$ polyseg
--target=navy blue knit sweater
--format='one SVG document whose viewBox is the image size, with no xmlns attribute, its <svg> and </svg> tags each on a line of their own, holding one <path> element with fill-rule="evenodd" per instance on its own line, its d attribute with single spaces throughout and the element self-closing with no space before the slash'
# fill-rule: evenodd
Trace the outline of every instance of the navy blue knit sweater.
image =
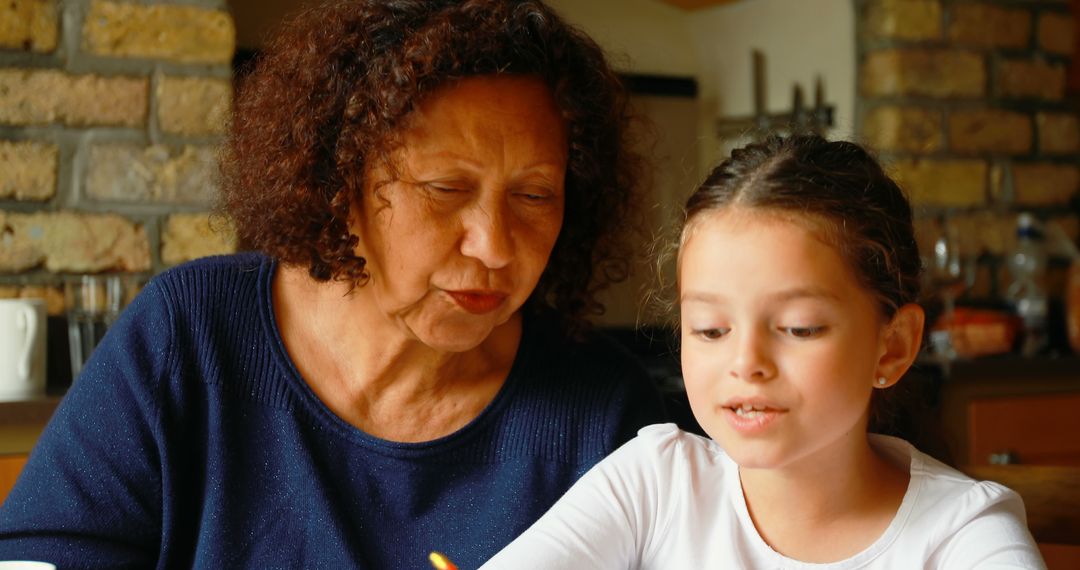
<svg viewBox="0 0 1080 570">
<path fill-rule="evenodd" d="M 454 434 L 426 443 L 394 443 L 371 437 L 334 416 L 310 391 L 288 358 L 276 329 L 270 294 L 275 263 L 259 255 L 241 255 L 200 260 L 156 277 L 113 326 L 57 410 L 0 513 L 0 558 L 54 561 L 60 568 L 426 568 L 429 551 L 442 550 L 463 568 L 475 568 L 538 518 L 580 475 L 644 425 L 662 420 L 659 398 L 631 356 L 602 340 L 571 345 L 535 319 L 527 319 L 521 346 L 505 386 L 478 418 Z"/>
</svg>

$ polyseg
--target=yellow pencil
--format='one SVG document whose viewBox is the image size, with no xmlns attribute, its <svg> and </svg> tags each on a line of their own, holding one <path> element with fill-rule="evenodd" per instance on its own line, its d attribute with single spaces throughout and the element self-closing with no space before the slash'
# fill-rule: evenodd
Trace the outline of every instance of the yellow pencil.
<svg viewBox="0 0 1080 570">
<path fill-rule="evenodd" d="M 429 559 L 436 570 L 458 570 L 457 566 L 452 563 L 446 556 L 438 552 L 430 552 Z"/>
</svg>

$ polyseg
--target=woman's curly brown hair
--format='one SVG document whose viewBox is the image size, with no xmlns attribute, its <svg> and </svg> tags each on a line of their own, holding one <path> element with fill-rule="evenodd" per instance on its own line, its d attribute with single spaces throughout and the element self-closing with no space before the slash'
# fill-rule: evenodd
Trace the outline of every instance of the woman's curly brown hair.
<svg viewBox="0 0 1080 570">
<path fill-rule="evenodd" d="M 350 208 L 358 204 L 366 161 L 387 157 L 397 127 L 424 96 L 454 80 L 469 76 L 506 73 L 537 75 L 547 82 L 568 125 L 569 143 L 564 224 L 547 266 L 528 305 L 553 307 L 572 325 L 581 325 L 585 316 L 603 312 L 595 293 L 626 278 L 631 251 L 624 228 L 632 217 L 643 159 L 630 149 L 628 101 L 621 81 L 609 66 L 600 47 L 537 0 L 352 0 L 330 2 L 300 14 L 268 45 L 239 89 L 228 141 L 222 156 L 223 208 L 234 223 L 241 248 L 260 251 L 291 265 L 306 266 L 315 280 L 343 279 L 362 285 L 367 277 L 364 258 L 354 250 L 359 240 L 348 227 Z"/>
</svg>

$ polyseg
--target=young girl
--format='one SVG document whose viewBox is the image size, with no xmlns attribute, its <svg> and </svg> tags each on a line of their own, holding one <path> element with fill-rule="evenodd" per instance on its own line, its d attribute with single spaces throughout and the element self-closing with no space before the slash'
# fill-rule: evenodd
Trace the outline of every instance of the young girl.
<svg viewBox="0 0 1080 570">
<path fill-rule="evenodd" d="M 808 135 L 770 140 L 735 151 L 688 200 L 678 259 L 678 290 L 684 378 L 693 413 L 711 439 L 684 433 L 671 424 L 650 426 L 586 474 L 543 518 L 482 568 L 528 569 L 643 568 L 684 569 L 723 568 L 1043 568 L 1043 562 L 1026 527 L 1023 503 L 1015 493 L 996 483 L 974 481 L 896 438 L 866 433 L 881 394 L 897 383 L 916 357 L 925 320 L 917 304 L 920 262 L 913 234 L 911 209 L 902 191 L 860 146 Z"/>
</svg>

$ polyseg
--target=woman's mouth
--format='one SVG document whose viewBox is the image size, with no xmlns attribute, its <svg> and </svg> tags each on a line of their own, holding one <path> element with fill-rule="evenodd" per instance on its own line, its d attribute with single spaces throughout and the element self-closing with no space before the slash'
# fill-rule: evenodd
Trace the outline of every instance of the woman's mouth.
<svg viewBox="0 0 1080 570">
<path fill-rule="evenodd" d="M 497 309 L 505 302 L 507 295 L 494 291 L 487 291 L 468 290 L 464 291 L 447 291 L 447 293 L 459 307 L 472 314 L 485 314 L 493 311 Z"/>
</svg>

